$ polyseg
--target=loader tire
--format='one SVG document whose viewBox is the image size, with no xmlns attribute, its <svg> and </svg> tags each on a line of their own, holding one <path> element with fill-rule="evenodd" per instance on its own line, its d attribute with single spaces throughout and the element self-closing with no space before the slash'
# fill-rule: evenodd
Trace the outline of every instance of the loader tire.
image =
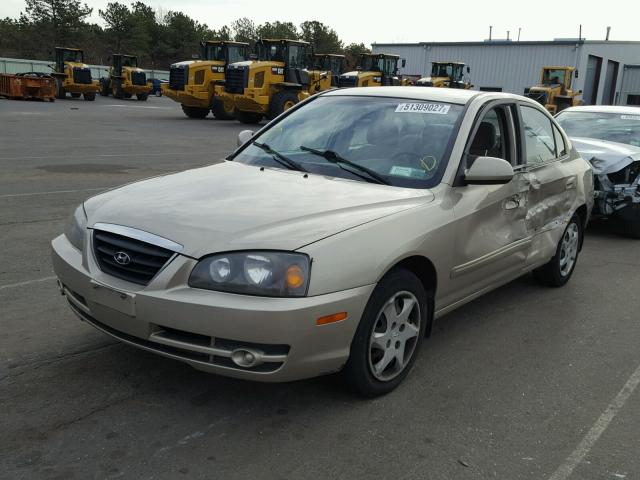
<svg viewBox="0 0 640 480">
<path fill-rule="evenodd" d="M 148 94 L 146 93 L 142 94 L 137 94 L 136 96 L 138 101 L 147 101 L 148 97 Z"/>
<path fill-rule="evenodd" d="M 224 102 L 220 100 L 214 100 L 212 103 L 212 112 L 215 118 L 219 120 L 229 120 L 233 119 L 233 109 L 227 111 L 225 108 Z"/>
<path fill-rule="evenodd" d="M 113 82 L 112 89 L 112 93 L 113 97 L 119 99 L 123 99 L 124 97 L 122 87 L 120 82 L 116 81 L 117 82 Z"/>
<path fill-rule="evenodd" d="M 259 123 L 262 119 L 264 115 L 257 113 L 240 111 L 236 110 L 234 115 L 239 122 L 246 124 L 255 124 Z"/>
<path fill-rule="evenodd" d="M 73 92 L 71 94 L 72 99 L 73 98 L 80 98 L 82 94 L 81 93 Z"/>
<path fill-rule="evenodd" d="M 191 107 L 182 105 L 182 109 L 186 116 L 190 118 L 203 119 L 207 117 L 209 113 L 209 110 L 204 108 Z"/>
<path fill-rule="evenodd" d="M 84 93 L 84 100 L 87 101 L 95 101 L 96 97 L 96 93 L 94 92 L 86 92 L 88 93 Z"/>
<path fill-rule="evenodd" d="M 56 98 L 59 99 L 65 99 L 66 97 L 66 92 L 62 84 L 62 80 L 57 80 L 56 83 Z"/>
<path fill-rule="evenodd" d="M 100 95 L 105 97 L 109 95 L 110 88 L 109 81 L 105 79 L 102 79 L 100 83 Z"/>
<path fill-rule="evenodd" d="M 128 93 L 124 93 L 124 98 L 127 99 L 131 99 L 133 95 L 133 94 Z"/>
<path fill-rule="evenodd" d="M 270 120 L 275 118 L 281 114 L 285 111 L 297 104 L 299 100 L 298 95 L 295 91 L 282 91 L 277 93 L 273 96 L 269 105 L 269 111 L 267 116 Z"/>
</svg>

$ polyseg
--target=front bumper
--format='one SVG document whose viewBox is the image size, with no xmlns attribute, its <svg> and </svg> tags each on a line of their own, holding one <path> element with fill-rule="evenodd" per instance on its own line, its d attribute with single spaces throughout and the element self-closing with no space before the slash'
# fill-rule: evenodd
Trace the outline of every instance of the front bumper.
<svg viewBox="0 0 640 480">
<path fill-rule="evenodd" d="M 211 108 L 212 95 L 208 88 L 204 90 L 187 85 L 185 85 L 185 90 L 176 90 L 169 88 L 168 84 L 163 84 L 161 87 L 162 93 L 169 98 L 183 105 L 191 107 L 202 108 Z"/>
<path fill-rule="evenodd" d="M 348 359 L 351 341 L 374 285 L 306 298 L 268 298 L 239 295 L 189 288 L 186 282 L 196 260 L 177 254 L 146 288 L 115 278 L 100 271 L 92 254 L 91 235 L 87 235 L 84 253 L 77 251 L 62 234 L 52 241 L 54 270 L 59 279 L 61 289 L 72 309 L 81 319 L 112 336 L 140 348 L 188 363 L 197 369 L 234 377 L 264 381 L 288 381 L 322 375 L 340 370 Z M 246 350 L 260 358 L 261 363 L 250 367 L 238 366 L 232 359 L 233 353 Z M 317 318 L 338 312 L 348 312 L 348 318 L 340 322 L 316 326 Z"/>
</svg>

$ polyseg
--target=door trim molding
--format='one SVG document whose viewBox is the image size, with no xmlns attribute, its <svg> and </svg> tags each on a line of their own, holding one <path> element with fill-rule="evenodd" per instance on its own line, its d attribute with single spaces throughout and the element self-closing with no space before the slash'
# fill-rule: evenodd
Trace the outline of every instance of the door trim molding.
<svg viewBox="0 0 640 480">
<path fill-rule="evenodd" d="M 489 253 L 463 264 L 453 267 L 450 273 L 450 278 L 453 279 L 465 274 L 470 273 L 479 269 L 490 263 L 497 261 L 519 251 L 527 249 L 532 244 L 532 237 L 530 236 L 511 243 L 499 249 Z"/>
</svg>

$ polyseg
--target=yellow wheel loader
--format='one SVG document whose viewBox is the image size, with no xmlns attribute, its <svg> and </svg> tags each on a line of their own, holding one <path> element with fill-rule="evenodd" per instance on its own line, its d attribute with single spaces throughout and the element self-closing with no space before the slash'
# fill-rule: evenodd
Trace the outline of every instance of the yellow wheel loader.
<svg viewBox="0 0 640 480">
<path fill-rule="evenodd" d="M 443 88 L 471 89 L 473 86 L 469 81 L 464 78 L 465 73 L 470 74 L 470 67 L 462 62 L 457 62 L 439 61 L 437 62 L 432 62 L 432 70 L 430 76 L 421 78 L 416 82 L 416 86 L 425 86 Z"/>
<path fill-rule="evenodd" d="M 572 79 L 577 76 L 577 71 L 574 67 L 564 66 L 545 66 L 542 68 L 540 84 L 526 89 L 525 96 L 535 100 L 544 106 L 550 113 L 555 114 L 564 109 L 569 107 L 583 104 L 583 101 L 577 97 L 582 96 L 582 90 L 572 90 Z"/>
<path fill-rule="evenodd" d="M 249 43 L 225 41 L 206 41 L 201 44 L 201 60 L 180 62 L 171 65 L 169 82 L 162 85 L 162 94 L 181 104 L 183 112 L 190 118 L 205 118 L 211 110 L 215 118 L 225 120 L 233 118 L 234 104 L 216 97 L 216 86 L 223 86 L 225 81 L 225 71 L 229 64 L 247 60 L 249 56 Z"/>
<path fill-rule="evenodd" d="M 103 97 L 111 94 L 116 98 L 120 99 L 125 98 L 131 98 L 134 94 L 141 101 L 147 101 L 151 89 L 147 83 L 146 75 L 144 71 L 138 67 L 138 62 L 136 56 L 120 54 L 112 54 L 112 65 L 109 71 L 109 77 L 100 79 L 100 93 Z"/>
<path fill-rule="evenodd" d="M 225 103 L 229 102 L 234 105 L 236 118 L 243 123 L 258 123 L 264 118 L 272 119 L 301 101 L 318 92 L 331 88 L 331 72 L 311 70 L 309 68 L 308 42 L 284 39 L 261 39 L 256 44 L 257 61 L 231 63 L 227 68 L 224 86 L 216 86 L 216 98 L 220 98 Z"/>
<path fill-rule="evenodd" d="M 79 49 L 55 47 L 55 63 L 51 67 L 53 70 L 52 76 L 56 78 L 56 98 L 61 99 L 66 98 L 66 94 L 70 93 L 72 97 L 78 98 L 82 95 L 86 101 L 94 101 L 99 88 L 99 82 L 92 79 L 91 70 L 84 62 L 84 56 L 83 51 Z"/>
<path fill-rule="evenodd" d="M 345 57 L 344 55 L 336 54 L 329 54 L 313 53 L 311 56 L 311 66 L 312 72 L 331 72 L 331 81 L 330 83 L 331 87 L 338 87 L 339 83 L 339 76 L 343 73 Z"/>
<path fill-rule="evenodd" d="M 398 64 L 400 57 L 396 55 L 382 53 L 376 54 L 367 53 L 361 55 L 358 66 L 356 71 L 347 72 L 339 76 L 339 88 L 377 86 L 397 86 L 402 84 L 397 75 L 398 71 Z M 401 67 L 405 66 L 406 61 L 402 58 Z"/>
</svg>

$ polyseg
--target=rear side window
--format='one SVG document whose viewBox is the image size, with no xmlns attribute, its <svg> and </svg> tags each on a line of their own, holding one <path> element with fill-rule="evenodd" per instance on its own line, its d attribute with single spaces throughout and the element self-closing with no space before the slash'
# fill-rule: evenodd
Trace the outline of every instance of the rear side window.
<svg viewBox="0 0 640 480">
<path fill-rule="evenodd" d="M 521 106 L 522 121 L 524 132 L 527 164 L 536 165 L 551 161 L 556 158 L 556 142 L 551 120 L 545 115 L 535 108 L 526 106 Z"/>
</svg>

